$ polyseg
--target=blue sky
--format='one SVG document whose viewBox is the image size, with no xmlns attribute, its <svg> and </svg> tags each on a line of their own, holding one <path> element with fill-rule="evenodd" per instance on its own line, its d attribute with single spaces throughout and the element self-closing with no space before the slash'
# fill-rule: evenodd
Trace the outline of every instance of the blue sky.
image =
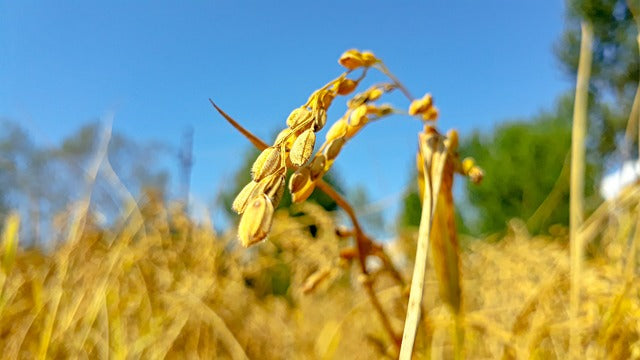
<svg viewBox="0 0 640 360">
<path fill-rule="evenodd" d="M 466 1 L 447 6 L 442 1 L 402 1 L 250 2 L 242 1 L 144 2 L 114 1 L 101 3 L 50 1 L 0 1 L 0 116 L 22 122 L 38 143 L 55 143 L 87 122 L 114 111 L 113 128 L 139 140 L 160 140 L 177 147 L 185 129 L 192 125 L 195 131 L 192 188 L 195 197 L 207 202 L 230 182 L 248 146 L 246 141 L 214 113 L 206 98 L 212 97 L 221 107 L 261 137 L 268 138 L 283 126 L 289 111 L 305 101 L 308 94 L 342 72 L 336 60 L 344 50 L 354 48 L 373 50 L 417 97 L 431 91 L 441 112 L 440 128 L 458 128 L 463 135 L 474 128 L 489 130 L 499 121 L 530 116 L 553 104 L 555 97 L 573 86 L 559 69 L 552 50 L 564 26 L 564 4 L 560 1 Z M 393 118 L 369 126 L 341 155 L 335 167 L 348 187 L 365 186 L 372 201 L 396 201 L 406 186 L 413 165 L 418 122 L 404 118 Z M 330 121 L 345 109 L 337 106 Z M 400 107 L 409 105 L 400 98 L 394 98 Z"/>
</svg>

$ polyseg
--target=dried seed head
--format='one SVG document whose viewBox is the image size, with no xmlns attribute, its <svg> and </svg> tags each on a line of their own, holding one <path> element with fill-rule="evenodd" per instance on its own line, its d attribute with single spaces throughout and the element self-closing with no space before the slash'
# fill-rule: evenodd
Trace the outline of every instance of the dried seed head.
<svg viewBox="0 0 640 360">
<path fill-rule="evenodd" d="M 310 171 L 309 167 L 304 166 L 299 169 L 291 176 L 289 184 L 289 189 L 291 193 L 293 203 L 301 202 L 305 200 L 310 196 L 313 191 L 315 187 L 315 182 L 311 178 Z"/>
<path fill-rule="evenodd" d="M 307 108 L 303 106 L 295 109 L 291 112 L 286 122 L 289 128 L 293 129 L 298 127 L 302 124 L 310 122 L 312 118 L 311 112 Z"/>
<path fill-rule="evenodd" d="M 312 153 L 315 144 L 315 140 L 316 136 L 312 129 L 307 129 L 297 138 L 292 146 L 290 153 L 290 159 L 293 164 L 297 166 L 301 166 L 308 161 Z"/>
<path fill-rule="evenodd" d="M 244 186 L 242 190 L 238 194 L 234 200 L 232 204 L 232 208 L 236 213 L 241 214 L 243 213 L 249 200 L 253 196 L 251 196 L 256 188 L 258 187 L 258 182 L 252 181 Z"/>
<path fill-rule="evenodd" d="M 340 119 L 334 123 L 329 129 L 326 135 L 326 141 L 331 141 L 335 139 L 343 137 L 346 134 L 347 130 L 347 121 L 344 119 Z"/>
<path fill-rule="evenodd" d="M 325 155 L 321 154 L 319 154 L 314 157 L 314 159 L 310 162 L 309 166 L 310 172 L 310 176 L 312 180 L 315 180 L 323 174 L 325 169 L 326 159 Z"/>
<path fill-rule="evenodd" d="M 429 108 L 431 108 L 433 101 L 431 94 L 426 93 L 423 98 L 414 100 L 410 105 L 409 110 L 409 114 L 412 115 L 422 114 L 426 112 Z"/>
<path fill-rule="evenodd" d="M 344 138 L 338 138 L 333 140 L 325 147 L 324 154 L 325 155 L 327 160 L 331 161 L 335 159 L 338 155 L 346 141 Z"/>
<path fill-rule="evenodd" d="M 240 220 L 238 228 L 238 236 L 243 246 L 247 247 L 262 240 L 266 237 L 270 230 L 273 219 L 274 208 L 269 197 L 265 194 L 261 194 L 251 199 Z"/>
<path fill-rule="evenodd" d="M 336 92 L 340 95 L 347 95 L 354 91 L 358 84 L 356 81 L 346 78 L 340 81 L 340 82 L 336 84 Z"/>
<path fill-rule="evenodd" d="M 364 61 L 363 60 L 362 55 L 358 50 L 354 49 L 350 49 L 342 54 L 339 60 L 339 64 L 350 70 L 353 70 L 364 65 Z"/>
<path fill-rule="evenodd" d="M 277 171 L 280 166 L 280 151 L 278 148 L 270 147 L 264 150 L 258 157 L 255 161 L 251 169 L 253 180 L 258 181 L 262 179 L 266 176 L 272 174 Z"/>
<path fill-rule="evenodd" d="M 349 125 L 356 127 L 360 127 L 367 123 L 368 122 L 367 113 L 367 105 L 363 104 L 362 104 L 352 111 L 350 117 Z"/>
<path fill-rule="evenodd" d="M 372 66 L 379 62 L 379 60 L 372 52 L 368 51 L 365 51 L 361 53 L 361 54 L 363 65 L 367 67 Z"/>
</svg>

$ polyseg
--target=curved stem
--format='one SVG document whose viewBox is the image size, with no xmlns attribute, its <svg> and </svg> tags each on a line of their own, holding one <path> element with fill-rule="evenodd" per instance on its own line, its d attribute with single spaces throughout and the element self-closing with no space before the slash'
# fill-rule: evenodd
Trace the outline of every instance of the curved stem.
<svg viewBox="0 0 640 360">
<path fill-rule="evenodd" d="M 389 70 L 384 63 L 380 62 L 381 63 L 378 63 L 376 67 L 385 75 L 391 79 L 393 83 L 397 86 L 409 101 L 413 101 L 415 99 L 414 98 L 408 90 Z"/>
</svg>

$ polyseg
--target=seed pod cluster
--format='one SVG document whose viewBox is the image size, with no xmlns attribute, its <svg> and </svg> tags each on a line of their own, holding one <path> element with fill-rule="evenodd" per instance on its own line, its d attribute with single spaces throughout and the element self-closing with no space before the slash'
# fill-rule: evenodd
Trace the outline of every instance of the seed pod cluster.
<svg viewBox="0 0 640 360">
<path fill-rule="evenodd" d="M 410 105 L 409 110 L 409 115 L 420 115 L 423 120 L 428 121 L 433 121 L 437 120 L 439 113 L 438 109 L 433 105 L 433 99 L 430 93 L 426 93 L 422 98 L 414 100 Z"/>
<path fill-rule="evenodd" d="M 316 132 L 320 131 L 326 124 L 328 110 L 335 96 L 349 94 L 357 87 L 359 80 L 348 79 L 345 73 L 312 94 L 304 105 L 293 110 L 286 120 L 287 127 L 278 134 L 272 146 L 264 149 L 254 162 L 251 169 L 252 181 L 239 192 L 232 205 L 232 209 L 242 216 L 239 224 L 238 235 L 242 244 L 248 246 L 265 238 L 270 228 L 274 210 L 279 203 L 284 191 L 285 183 L 285 176 L 287 169 L 298 169 L 291 178 L 289 186 L 294 201 L 301 201 L 309 197 L 315 187 L 315 182 L 325 171 L 326 159 L 317 156 L 311 160 L 316 140 Z"/>
<path fill-rule="evenodd" d="M 356 49 L 351 49 L 344 52 L 341 56 L 338 61 L 341 65 L 350 70 L 353 70 L 360 67 L 370 67 L 381 61 L 375 57 L 375 56 L 372 52 L 368 51 L 361 52 Z"/>
<path fill-rule="evenodd" d="M 371 103 L 379 98 L 383 93 L 395 89 L 390 84 L 383 84 L 369 89 L 363 93 L 357 95 L 348 102 L 349 108 L 342 118 L 337 121 L 330 127 L 326 135 L 326 140 L 310 162 L 299 167 L 290 179 L 289 186 L 293 202 L 301 202 L 307 199 L 315 188 L 317 182 L 331 167 L 345 143 L 367 124 L 372 120 L 391 114 L 394 109 L 389 105 L 376 105 Z M 291 157 L 292 163 L 294 159 L 292 149 Z"/>
</svg>

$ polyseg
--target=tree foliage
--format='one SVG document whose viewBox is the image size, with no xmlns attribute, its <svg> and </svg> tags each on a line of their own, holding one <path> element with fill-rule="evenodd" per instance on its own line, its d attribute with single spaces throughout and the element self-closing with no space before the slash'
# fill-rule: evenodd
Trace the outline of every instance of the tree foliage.
<svg viewBox="0 0 640 360">
<path fill-rule="evenodd" d="M 637 88 L 640 71 L 640 59 L 637 40 L 638 29 L 629 6 L 630 4 L 640 9 L 640 2 L 636 0 L 572 0 L 567 2 L 567 23 L 565 31 L 556 46 L 556 54 L 563 69 L 571 79 L 575 79 L 579 58 L 580 36 L 580 22 L 586 20 L 592 24 L 594 33 L 593 44 L 593 58 L 590 84 L 591 100 L 589 106 L 590 112 L 589 116 L 591 140 L 604 157 L 619 148 L 621 135 L 626 126 L 629 114 Z"/>
</svg>

